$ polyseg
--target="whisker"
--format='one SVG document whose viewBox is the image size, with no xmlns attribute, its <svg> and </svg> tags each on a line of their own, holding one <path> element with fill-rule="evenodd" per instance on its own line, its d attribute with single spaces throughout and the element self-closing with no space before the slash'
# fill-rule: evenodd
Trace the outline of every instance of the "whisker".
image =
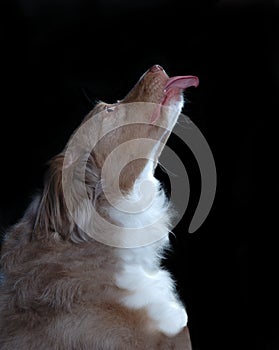
<svg viewBox="0 0 279 350">
<path fill-rule="evenodd" d="M 95 105 L 94 101 L 89 97 L 85 90 L 85 88 L 81 87 L 81 90 L 84 96 L 89 103 L 93 106 Z"/>
<path fill-rule="evenodd" d="M 174 177 L 177 177 L 178 175 L 174 173 L 170 170 L 165 167 L 167 166 L 165 166 L 159 161 L 158 160 L 158 165 L 162 171 L 168 175 L 170 175 Z"/>
</svg>

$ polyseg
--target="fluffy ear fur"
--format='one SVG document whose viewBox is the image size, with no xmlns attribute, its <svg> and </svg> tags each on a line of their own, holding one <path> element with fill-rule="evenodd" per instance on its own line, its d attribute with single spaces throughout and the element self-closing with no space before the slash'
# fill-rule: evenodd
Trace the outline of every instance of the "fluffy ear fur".
<svg viewBox="0 0 279 350">
<path fill-rule="evenodd" d="M 75 184 L 84 182 L 88 198 L 89 198 L 93 205 L 100 191 L 100 177 L 98 168 L 96 166 L 92 155 L 90 154 L 69 164 L 64 164 L 64 154 L 59 154 L 50 161 L 49 168 L 45 181 L 44 189 L 38 206 L 34 229 L 34 234 L 37 239 L 51 237 L 49 236 L 57 235 L 64 240 L 82 241 L 87 240 L 86 233 L 82 232 L 73 219 L 66 202 L 62 184 L 63 178 L 63 170 L 67 173 L 70 169 L 75 178 Z M 76 197 L 72 199 L 78 203 L 82 202 L 81 194 L 77 192 L 79 187 L 77 184 L 74 193 Z M 81 169 L 86 169 L 83 175 Z M 78 208 L 81 209 L 79 203 Z"/>
<path fill-rule="evenodd" d="M 72 231 L 68 229 L 70 222 L 67 213 L 65 201 L 63 197 L 62 184 L 62 170 L 64 157 L 60 154 L 50 161 L 49 168 L 45 181 L 43 193 L 39 204 L 36 221 L 35 222 L 34 233 L 38 239 L 39 237 L 52 234 L 56 232 L 60 234 L 62 238 L 67 239 L 67 235 Z"/>
</svg>

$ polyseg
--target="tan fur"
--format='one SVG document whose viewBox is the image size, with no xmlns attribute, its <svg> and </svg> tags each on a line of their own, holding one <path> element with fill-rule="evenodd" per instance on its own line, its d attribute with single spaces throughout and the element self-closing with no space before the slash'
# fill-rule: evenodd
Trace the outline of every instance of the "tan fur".
<svg viewBox="0 0 279 350">
<path fill-rule="evenodd" d="M 144 310 L 130 310 L 119 303 L 126 291 L 115 286 L 114 277 L 120 266 L 115 252 L 116 248 L 97 242 L 74 223 L 68 212 L 62 189 L 62 171 L 63 163 L 67 170 L 73 168 L 79 182 L 79 168 L 86 163 L 86 187 L 88 196 L 95 204 L 96 209 L 100 215 L 106 216 L 102 209 L 107 203 L 99 182 L 101 168 L 110 151 L 123 142 L 139 137 L 146 137 L 158 140 L 163 133 L 156 125 L 152 128 L 142 125 L 137 127 L 128 126 L 110 133 L 98 143 L 92 152 L 83 158 L 74 154 L 70 164 L 64 164 L 65 156 L 64 152 L 51 161 L 42 195 L 34 199 L 21 221 L 7 232 L 2 249 L 1 268 L 4 277 L 0 289 L 0 350 L 105 350 L 164 349 L 191 350 L 187 328 L 171 339 L 156 330 Z M 162 97 L 162 87 L 165 83 L 164 79 L 155 85 L 151 75 L 147 75 L 121 103 L 123 104 L 134 101 L 144 101 L 158 103 Z M 130 113 L 117 115 L 117 111 L 108 112 L 109 105 L 100 102 L 85 119 L 84 124 L 92 115 L 96 115 L 93 133 L 97 136 L 107 123 L 116 123 L 116 120 L 129 118 Z M 120 178 L 120 189 L 127 194 L 146 164 L 146 160 L 141 159 L 131 162 L 122 172 Z M 106 179 L 109 190 L 114 191 L 114 182 L 110 179 Z M 111 166 L 113 170 L 117 160 L 113 160 Z"/>
</svg>

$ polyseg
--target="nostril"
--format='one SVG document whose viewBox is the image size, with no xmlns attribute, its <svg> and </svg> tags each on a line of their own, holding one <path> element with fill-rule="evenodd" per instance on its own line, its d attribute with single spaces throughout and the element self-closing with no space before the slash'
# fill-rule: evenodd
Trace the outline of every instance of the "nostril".
<svg viewBox="0 0 279 350">
<path fill-rule="evenodd" d="M 159 65 L 153 65 L 150 69 L 149 71 L 154 73 L 158 71 L 163 71 L 163 68 Z"/>
</svg>

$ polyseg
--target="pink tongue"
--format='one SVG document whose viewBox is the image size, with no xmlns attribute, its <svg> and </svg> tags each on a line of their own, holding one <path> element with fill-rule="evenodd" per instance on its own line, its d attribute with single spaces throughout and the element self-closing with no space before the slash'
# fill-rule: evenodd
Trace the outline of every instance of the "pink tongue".
<svg viewBox="0 0 279 350">
<path fill-rule="evenodd" d="M 168 90 L 171 88 L 176 88 L 185 89 L 192 86 L 197 87 L 199 83 L 199 79 L 197 77 L 193 76 L 177 76 L 168 79 L 165 89 Z"/>
</svg>

